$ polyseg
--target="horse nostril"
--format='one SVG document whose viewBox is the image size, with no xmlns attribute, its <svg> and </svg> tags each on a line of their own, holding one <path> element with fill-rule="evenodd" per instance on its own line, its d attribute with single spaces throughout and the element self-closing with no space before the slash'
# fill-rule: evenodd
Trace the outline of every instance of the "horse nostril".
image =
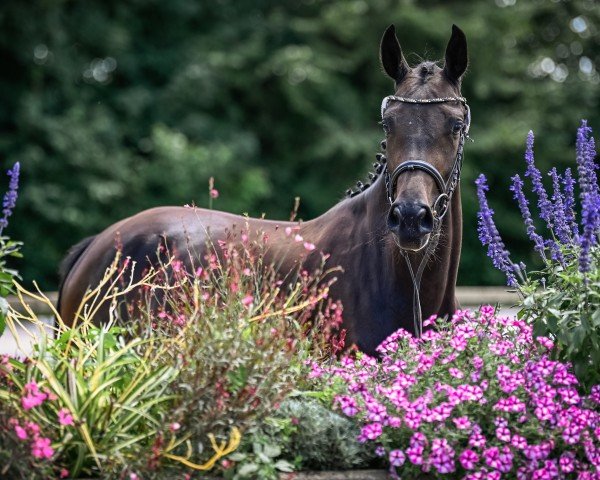
<svg viewBox="0 0 600 480">
<path fill-rule="evenodd" d="M 430 209 L 424 207 L 419 210 L 417 215 L 419 228 L 419 232 L 424 235 L 431 233 L 433 229 L 433 216 Z"/>
<path fill-rule="evenodd" d="M 391 207 L 388 217 L 388 226 L 390 230 L 399 230 L 402 220 L 402 213 L 399 206 L 397 205 Z"/>
</svg>

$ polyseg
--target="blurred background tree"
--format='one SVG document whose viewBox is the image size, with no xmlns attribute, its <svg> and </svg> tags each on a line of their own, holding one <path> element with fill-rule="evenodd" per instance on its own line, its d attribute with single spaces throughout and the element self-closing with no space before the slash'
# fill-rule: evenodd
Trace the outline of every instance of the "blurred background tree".
<svg viewBox="0 0 600 480">
<path fill-rule="evenodd" d="M 462 194 L 465 213 L 464 245 L 459 284 L 502 284 L 503 280 L 493 269 L 477 239 L 473 179 L 483 170 L 491 181 L 491 200 L 509 248 L 527 262 L 530 248 L 508 188 L 510 174 L 523 171 L 524 140 L 529 128 L 537 134 L 536 158 L 543 168 L 573 166 L 575 131 L 582 117 L 599 133 L 600 10 L 594 0 L 479 0 L 475 1 L 347 0 L 268 1 L 264 0 L 80 0 L 5 0 L 0 7 L 0 157 L 4 166 L 22 162 L 22 193 L 9 234 L 25 241 L 26 261 L 19 266 L 26 280 L 38 280 L 43 288 L 57 288 L 57 265 L 70 245 L 123 217 L 149 207 L 166 204 L 207 206 L 207 178 L 214 176 L 222 196 L 215 202 L 216 209 L 287 219 L 296 195 L 302 198 L 300 217 L 307 219 L 319 215 L 339 199 L 346 188 L 365 175 L 383 135 L 378 124 L 381 97 L 391 93 L 392 84 L 382 73 L 378 59 L 378 44 L 385 27 L 393 21 L 409 61 L 441 58 L 454 22 L 468 34 L 471 64 L 462 90 L 472 106 L 474 143 L 467 145 Z"/>
</svg>

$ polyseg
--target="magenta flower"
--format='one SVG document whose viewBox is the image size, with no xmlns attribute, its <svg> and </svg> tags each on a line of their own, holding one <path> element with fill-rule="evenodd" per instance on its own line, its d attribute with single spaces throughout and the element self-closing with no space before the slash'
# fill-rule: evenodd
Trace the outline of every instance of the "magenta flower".
<svg viewBox="0 0 600 480">
<path fill-rule="evenodd" d="M 25 429 L 18 425 L 15 425 L 15 432 L 18 438 L 22 440 L 24 440 L 28 438 L 27 433 Z"/>
<path fill-rule="evenodd" d="M 370 440 L 374 440 L 382 435 L 383 431 L 382 425 L 379 423 L 372 423 L 364 426 L 361 430 L 361 434 L 359 438 L 362 438 Z"/>
<path fill-rule="evenodd" d="M 43 437 L 38 437 L 33 441 L 31 453 L 35 458 L 46 459 L 51 458 L 54 453 L 54 449 L 51 447 L 51 439 Z"/>
<path fill-rule="evenodd" d="M 24 386 L 25 394 L 21 399 L 22 406 L 25 410 L 29 410 L 33 408 L 42 404 L 47 398 L 47 394 L 40 391 L 38 386 L 36 382 L 32 381 Z"/>
<path fill-rule="evenodd" d="M 68 409 L 64 408 L 60 410 L 59 409 L 58 415 L 59 423 L 64 426 L 74 425 L 73 417 Z"/>
<path fill-rule="evenodd" d="M 397 467 L 401 466 L 404 464 L 406 457 L 405 453 L 401 450 L 397 449 L 396 450 L 392 450 L 389 455 L 389 461 L 391 466 Z"/>
<path fill-rule="evenodd" d="M 479 460 L 479 455 L 474 451 L 470 449 L 466 449 L 461 453 L 459 457 L 459 461 L 465 470 L 470 470 L 474 469 L 476 465 Z"/>
</svg>

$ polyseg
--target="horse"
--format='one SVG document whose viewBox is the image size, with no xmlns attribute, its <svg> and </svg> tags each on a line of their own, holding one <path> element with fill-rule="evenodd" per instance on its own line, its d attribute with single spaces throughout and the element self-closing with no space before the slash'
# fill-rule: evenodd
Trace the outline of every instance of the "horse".
<svg viewBox="0 0 600 480">
<path fill-rule="evenodd" d="M 232 229 L 243 227 L 269 236 L 270 260 L 286 273 L 301 264 L 312 268 L 317 262 L 317 252 L 327 252 L 329 265 L 340 266 L 343 272 L 331 287 L 329 295 L 343 304 L 343 327 L 346 331 L 346 342 L 371 355 L 376 355 L 376 347 L 399 327 L 419 335 L 423 325 L 415 321 L 416 316 L 451 315 L 458 307 L 455 291 L 462 241 L 462 214 L 459 183 L 464 143 L 471 122 L 467 101 L 461 95 L 461 81 L 468 65 L 466 35 L 454 24 L 443 62 L 424 61 L 414 67 L 409 66 L 402 52 L 393 24 L 383 34 L 380 45 L 380 59 L 384 72 L 395 82 L 394 94 L 384 98 L 381 110 L 384 138 L 369 183 L 357 182 L 358 189 L 348 191 L 346 197 L 319 217 L 303 222 L 288 222 L 251 218 L 207 209 L 166 206 L 149 209 L 118 222 L 72 247 L 63 261 L 57 310 L 66 324 L 73 323 L 76 311 L 87 289 L 99 283 L 115 256 L 115 241 L 117 237 L 124 256 L 141 265 L 156 263 L 157 245 L 166 238 L 176 251 L 196 251 L 201 259 L 207 253 L 207 243 L 225 239 Z M 290 242 L 286 235 L 290 228 L 316 248 L 308 256 L 303 242 Z"/>
</svg>

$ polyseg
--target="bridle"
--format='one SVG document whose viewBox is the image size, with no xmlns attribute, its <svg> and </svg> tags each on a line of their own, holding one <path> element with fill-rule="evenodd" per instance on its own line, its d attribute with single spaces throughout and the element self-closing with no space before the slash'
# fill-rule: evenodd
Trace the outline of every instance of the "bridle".
<svg viewBox="0 0 600 480">
<path fill-rule="evenodd" d="M 423 257 L 415 274 L 409 259 L 408 252 L 401 248 L 400 251 L 406 261 L 413 283 L 413 317 L 416 337 L 422 337 L 423 324 L 419 290 L 423 271 L 431 254 L 435 251 L 440 235 L 442 221 L 447 212 L 455 190 L 459 183 L 463 160 L 463 151 L 465 139 L 469 138 L 469 131 L 471 119 L 469 105 L 464 97 L 445 97 L 425 99 L 416 99 L 392 95 L 384 98 L 381 107 L 381 115 L 382 119 L 390 102 L 394 101 L 413 104 L 435 104 L 453 102 L 461 102 L 466 109 L 465 122 L 460 132 L 459 143 L 454 163 L 447 181 L 443 177 L 439 171 L 430 163 L 420 160 L 409 160 L 401 163 L 390 173 L 386 162 L 384 166 L 384 176 L 387 195 L 391 208 L 393 208 L 395 184 L 399 176 L 403 173 L 418 170 L 424 171 L 434 179 L 439 193 L 431 208 L 433 219 L 433 226 L 430 239 Z"/>
</svg>

